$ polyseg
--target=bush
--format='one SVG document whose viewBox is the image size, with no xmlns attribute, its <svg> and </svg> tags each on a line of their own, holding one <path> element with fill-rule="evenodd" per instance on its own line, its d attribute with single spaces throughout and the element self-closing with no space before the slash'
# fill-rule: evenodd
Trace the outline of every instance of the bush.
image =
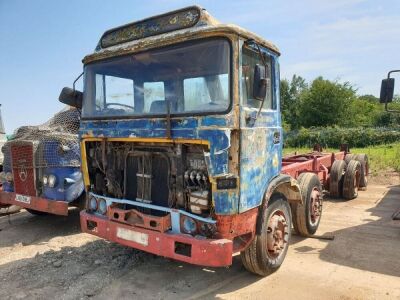
<svg viewBox="0 0 400 300">
<path fill-rule="evenodd" d="M 350 147 L 367 147 L 373 145 L 379 145 L 392 143 L 400 141 L 400 127 L 386 128 L 345 128 L 330 127 L 326 128 L 311 128 L 307 129 L 303 128 L 299 130 L 285 133 L 284 143 L 286 147 L 311 147 L 315 144 L 320 144 L 324 147 L 336 148 L 343 144 L 349 144 Z"/>
</svg>

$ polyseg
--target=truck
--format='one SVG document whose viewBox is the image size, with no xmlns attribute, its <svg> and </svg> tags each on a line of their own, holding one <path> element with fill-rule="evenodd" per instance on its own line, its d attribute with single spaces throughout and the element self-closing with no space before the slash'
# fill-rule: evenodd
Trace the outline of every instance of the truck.
<svg viewBox="0 0 400 300">
<path fill-rule="evenodd" d="M 318 146 L 312 153 L 282 157 L 283 135 L 280 113 L 278 48 L 270 42 L 246 30 L 234 25 L 221 24 L 204 9 L 197 6 L 191 6 L 108 30 L 102 35 L 94 52 L 84 57 L 84 92 L 66 87 L 61 92 L 59 101 L 83 109 L 79 132 L 83 175 L 86 194 L 86 208 L 80 213 L 81 231 L 118 243 L 154 254 L 197 265 L 218 267 L 231 265 L 233 253 L 239 253 L 246 269 L 258 275 L 265 276 L 278 269 L 286 255 L 291 236 L 292 223 L 298 234 L 311 237 L 316 231 L 321 218 L 324 188 L 333 195 L 349 199 L 356 198 L 362 177 L 361 163 L 354 159 L 344 160 L 350 154 L 346 146 L 336 153 L 324 153 Z"/>
<path fill-rule="evenodd" d="M 80 168 L 80 151 L 78 137 L 78 133 L 80 118 L 80 113 L 75 107 L 66 107 L 45 123 L 37 126 L 23 126 L 17 129 L 1 149 L 4 156 L 3 169 L 0 175 L 2 186 L 0 193 L 0 207 L 7 207 L 18 206 L 24 208 L 29 212 L 35 215 L 44 215 L 51 214 L 68 216 L 69 206 L 81 206 L 84 201 L 84 187 L 82 175 Z"/>
</svg>

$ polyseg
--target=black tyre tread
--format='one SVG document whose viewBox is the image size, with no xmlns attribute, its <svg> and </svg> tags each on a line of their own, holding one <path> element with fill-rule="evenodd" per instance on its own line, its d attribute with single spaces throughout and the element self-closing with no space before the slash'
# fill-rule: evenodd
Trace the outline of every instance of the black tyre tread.
<svg viewBox="0 0 400 300">
<path fill-rule="evenodd" d="M 297 204 L 293 204 L 291 207 L 293 223 L 294 231 L 295 229 L 296 233 L 300 234 L 300 230 L 297 221 L 298 217 L 297 214 Z M 307 173 L 302 173 L 298 176 L 297 181 L 300 182 L 305 175 Z M 300 187 L 300 192 L 301 190 L 301 185 Z"/>
<path fill-rule="evenodd" d="M 335 160 L 331 167 L 330 174 L 329 190 L 330 196 L 336 198 L 340 198 L 342 193 L 342 190 L 341 181 L 343 178 L 343 173 L 345 172 L 347 165 L 345 161 L 343 160 Z"/>
<path fill-rule="evenodd" d="M 362 188 L 366 188 L 368 184 L 367 175 L 368 177 L 369 167 L 369 160 L 367 155 L 365 154 L 356 154 L 354 158 L 355 160 L 359 161 L 361 165 L 360 176 L 360 187 Z"/>
<path fill-rule="evenodd" d="M 319 223 L 317 224 L 316 228 L 312 228 L 308 224 L 308 213 L 306 209 L 307 207 L 306 203 L 302 204 L 295 204 L 295 211 L 293 221 L 294 227 L 297 233 L 301 235 L 306 237 L 311 235 L 315 233 L 318 227 Z M 322 197 L 322 189 L 321 184 L 317 176 L 313 173 L 302 173 L 297 179 L 299 183 L 301 194 L 309 197 L 309 191 L 311 187 L 318 186 Z"/>
<path fill-rule="evenodd" d="M 38 216 L 45 216 L 49 214 L 50 213 L 35 210 L 27 208 L 25 208 L 30 214 Z"/>
<path fill-rule="evenodd" d="M 347 165 L 352 159 L 353 161 L 355 154 L 346 154 L 345 159 L 344 159 Z"/>
<path fill-rule="evenodd" d="M 280 266 L 280 264 L 276 266 L 273 265 L 267 261 L 263 260 L 264 249 L 265 241 L 261 238 L 264 233 L 265 227 L 263 226 L 259 235 L 256 235 L 254 239 L 250 245 L 245 250 L 241 252 L 241 259 L 244 266 L 249 272 L 262 276 L 266 276 L 272 273 L 277 270 Z M 271 199 L 268 204 L 269 208 L 273 203 L 280 201 L 285 205 L 288 215 L 289 227 L 291 222 L 290 208 L 288 203 L 285 199 L 277 198 L 275 199 Z M 283 256 L 283 260 L 286 254 L 288 247 L 288 243 Z M 290 229 L 289 232 L 288 242 L 290 242 Z"/>
<path fill-rule="evenodd" d="M 259 264 L 257 258 L 257 234 L 254 239 L 247 249 L 241 253 L 243 265 L 244 265 L 246 269 L 252 273 L 263 276 L 263 273 L 259 266 Z"/>
<path fill-rule="evenodd" d="M 344 178 L 343 187 L 343 196 L 346 200 L 350 200 L 356 198 L 359 194 L 355 194 L 354 185 L 354 181 L 356 174 L 357 168 L 360 172 L 361 166 L 361 165 L 359 161 L 355 160 L 351 160 L 348 164 Z"/>
</svg>

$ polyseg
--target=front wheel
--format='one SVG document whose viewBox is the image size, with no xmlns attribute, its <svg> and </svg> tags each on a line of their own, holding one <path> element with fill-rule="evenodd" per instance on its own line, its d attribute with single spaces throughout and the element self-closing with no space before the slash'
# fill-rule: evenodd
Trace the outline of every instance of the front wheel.
<svg viewBox="0 0 400 300">
<path fill-rule="evenodd" d="M 291 218 L 290 207 L 287 201 L 280 195 L 275 195 L 270 200 L 262 218 L 260 233 L 256 235 L 254 239 L 248 248 L 241 252 L 242 263 L 247 270 L 255 274 L 262 276 L 266 276 L 277 270 L 283 262 L 287 252 L 291 235 Z"/>
</svg>

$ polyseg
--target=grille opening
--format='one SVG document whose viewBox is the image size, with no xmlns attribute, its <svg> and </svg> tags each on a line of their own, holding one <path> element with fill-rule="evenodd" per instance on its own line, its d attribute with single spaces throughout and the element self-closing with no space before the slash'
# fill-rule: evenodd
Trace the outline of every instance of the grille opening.
<svg viewBox="0 0 400 300">
<path fill-rule="evenodd" d="M 114 218 L 117 219 L 119 219 L 119 213 L 115 212 L 114 214 Z"/>
<path fill-rule="evenodd" d="M 157 227 L 157 222 L 153 220 L 150 221 L 150 226 L 153 227 Z"/>
<path fill-rule="evenodd" d="M 87 223 L 87 228 L 92 231 L 96 231 L 97 229 L 97 222 L 88 220 Z"/>
<path fill-rule="evenodd" d="M 191 257 L 191 253 L 192 245 L 190 244 L 183 243 L 179 242 L 175 242 L 175 253 L 178 254 L 189 257 Z"/>
</svg>

